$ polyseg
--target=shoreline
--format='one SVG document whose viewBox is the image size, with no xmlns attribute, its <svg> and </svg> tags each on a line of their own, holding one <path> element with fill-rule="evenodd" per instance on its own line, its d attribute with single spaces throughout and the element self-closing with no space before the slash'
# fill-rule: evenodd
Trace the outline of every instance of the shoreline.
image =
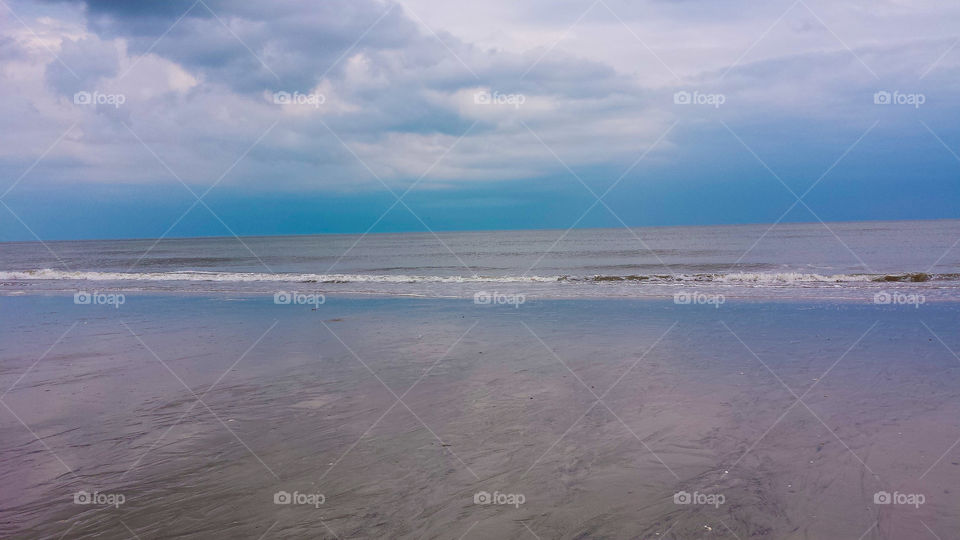
<svg viewBox="0 0 960 540">
<path fill-rule="evenodd" d="M 838 296 L 830 293 L 839 293 L 838 288 L 803 288 L 808 292 L 813 290 L 818 293 L 805 296 L 790 294 L 796 289 L 792 287 L 767 287 L 760 290 L 750 288 L 750 294 L 735 294 L 728 289 L 720 290 L 703 287 L 677 287 L 682 290 L 671 292 L 651 292 L 647 294 L 572 294 L 566 295 L 554 293 L 547 294 L 525 293 L 522 288 L 504 288 L 503 294 L 523 294 L 526 302 L 573 301 L 618 301 L 673 302 L 675 292 L 686 292 L 705 295 L 720 294 L 725 302 L 764 303 L 830 303 L 872 306 L 880 308 L 917 307 L 911 304 L 876 304 L 874 300 L 875 291 L 849 288 L 847 294 Z M 39 296 L 46 297 L 71 296 L 80 290 L 101 293 L 118 293 L 130 296 L 181 296 L 219 298 L 234 296 L 240 299 L 255 299 L 266 298 L 280 291 L 302 294 L 320 294 L 330 298 L 351 298 L 471 301 L 474 293 L 452 294 L 432 294 L 405 292 L 332 290 L 306 287 L 280 287 L 258 290 L 247 288 L 223 289 L 196 289 L 188 290 L 136 289 L 117 287 L 95 287 L 44 289 L 27 289 L 13 290 L 0 288 L 0 297 L 20 297 Z M 960 303 L 960 290 L 951 287 L 939 289 L 955 292 L 956 296 L 925 296 L 922 304 L 943 304 Z M 886 288 L 902 294 L 921 294 L 931 291 L 929 287 L 919 288 L 910 283 Z M 692 305 L 691 307 L 714 308 L 710 305 Z M 762 294 L 774 291 L 782 294 Z"/>
</svg>

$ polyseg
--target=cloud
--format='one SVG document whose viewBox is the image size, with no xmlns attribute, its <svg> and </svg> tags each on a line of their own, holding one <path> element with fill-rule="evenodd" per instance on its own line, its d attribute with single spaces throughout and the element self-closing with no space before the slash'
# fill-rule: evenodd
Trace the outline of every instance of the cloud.
<svg viewBox="0 0 960 540">
<path fill-rule="evenodd" d="M 746 126 L 759 140 L 783 136 L 797 119 L 818 122 L 826 138 L 844 139 L 883 114 L 894 122 L 909 122 L 872 106 L 872 93 L 885 87 L 929 92 L 930 102 L 956 112 L 955 89 L 960 50 L 950 51 L 952 25 L 960 20 L 960 7 L 933 2 L 879 1 L 867 12 L 853 3 L 817 1 L 788 5 L 698 1 L 494 2 L 459 4 L 430 0 L 399 2 L 371 0 L 240 2 L 221 0 L 154 2 L 20 2 L 10 4 L 30 29 L 9 18 L 0 23 L 0 64 L 5 82 L 0 89 L 0 113 L 10 128 L 0 151 L 0 169 L 15 178 L 73 123 L 77 124 L 33 171 L 34 182 L 73 183 L 175 184 L 236 186 L 254 190 L 382 190 L 381 183 L 402 187 L 425 175 L 421 189 L 532 179 L 593 169 L 624 170 L 646 151 L 652 164 L 686 161 L 711 153 L 708 142 L 674 126 Z M 724 95 L 723 107 L 677 106 L 672 98 L 679 91 Z M 81 91 L 124 96 L 121 106 L 74 104 L 73 95 Z M 300 103 L 274 103 L 275 92 L 317 97 Z M 713 174 L 706 162 L 699 174 Z M 785 141 L 782 152 L 796 151 Z M 493 99 L 476 101 L 478 92 Z"/>
</svg>

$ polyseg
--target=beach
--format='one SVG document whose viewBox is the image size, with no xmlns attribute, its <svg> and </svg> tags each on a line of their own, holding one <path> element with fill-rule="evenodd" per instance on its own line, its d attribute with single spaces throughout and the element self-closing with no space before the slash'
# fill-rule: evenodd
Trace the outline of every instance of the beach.
<svg viewBox="0 0 960 540">
<path fill-rule="evenodd" d="M 960 538 L 960 147 L 960 37 L 960 2 L 709 2 L 665 1 L 441 2 L 433 0 L 230 1 L 0 0 L 0 330 L 0 540 L 380 540 L 943 540 Z"/>
<path fill-rule="evenodd" d="M 516 305 L 434 298 L 327 296 L 318 305 L 279 304 L 269 295 L 154 293 L 127 293 L 122 306 L 75 304 L 72 295 L 38 294 L 1 296 L 3 373 L 2 454 L 0 535 L 12 538 L 300 538 L 921 538 L 933 531 L 945 538 L 958 527 L 956 485 L 960 470 L 953 446 L 960 434 L 956 321 L 960 304 L 942 301 L 915 306 L 835 301 L 726 300 L 722 305 L 678 304 L 671 299 L 530 299 Z"/>
</svg>

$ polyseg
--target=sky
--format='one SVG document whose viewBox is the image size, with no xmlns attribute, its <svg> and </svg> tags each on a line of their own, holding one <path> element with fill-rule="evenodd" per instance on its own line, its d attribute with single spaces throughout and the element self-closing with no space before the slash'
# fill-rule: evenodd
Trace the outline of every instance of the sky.
<svg viewBox="0 0 960 540">
<path fill-rule="evenodd" d="M 483 2 L 347 0 L 301 1 L 170 0 L 165 2 L 0 0 L 0 241 L 547 228 L 958 218 L 960 190 L 960 4 L 935 0 L 820 1 L 652 0 L 491 0 Z"/>
</svg>

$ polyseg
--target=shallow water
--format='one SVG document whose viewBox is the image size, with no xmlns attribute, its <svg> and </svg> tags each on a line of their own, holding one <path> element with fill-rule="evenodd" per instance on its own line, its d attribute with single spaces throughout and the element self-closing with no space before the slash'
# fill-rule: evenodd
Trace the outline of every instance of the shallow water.
<svg viewBox="0 0 960 540">
<path fill-rule="evenodd" d="M 531 300 L 517 307 L 438 299 L 330 297 L 320 306 L 276 305 L 271 296 L 131 294 L 120 307 L 77 304 L 65 295 L 0 296 L 0 389 L 4 390 L 0 418 L 0 536 L 18 538 L 267 538 L 530 538 L 695 538 L 922 538 L 932 530 L 944 539 L 960 526 L 955 486 L 960 480 L 960 456 L 950 448 L 960 436 L 958 334 L 960 305 L 946 301 L 913 307 L 844 302 L 729 301 L 718 307 L 651 300 Z M 125 497 L 119 507 L 73 502 L 78 490 Z M 919 506 L 873 503 L 880 491 L 925 497 Z M 476 504 L 479 491 L 497 495 L 520 505 Z M 300 501 L 323 504 L 274 504 L 278 491 L 296 492 Z M 673 502 L 678 492 L 716 502 L 716 506 Z"/>
</svg>

